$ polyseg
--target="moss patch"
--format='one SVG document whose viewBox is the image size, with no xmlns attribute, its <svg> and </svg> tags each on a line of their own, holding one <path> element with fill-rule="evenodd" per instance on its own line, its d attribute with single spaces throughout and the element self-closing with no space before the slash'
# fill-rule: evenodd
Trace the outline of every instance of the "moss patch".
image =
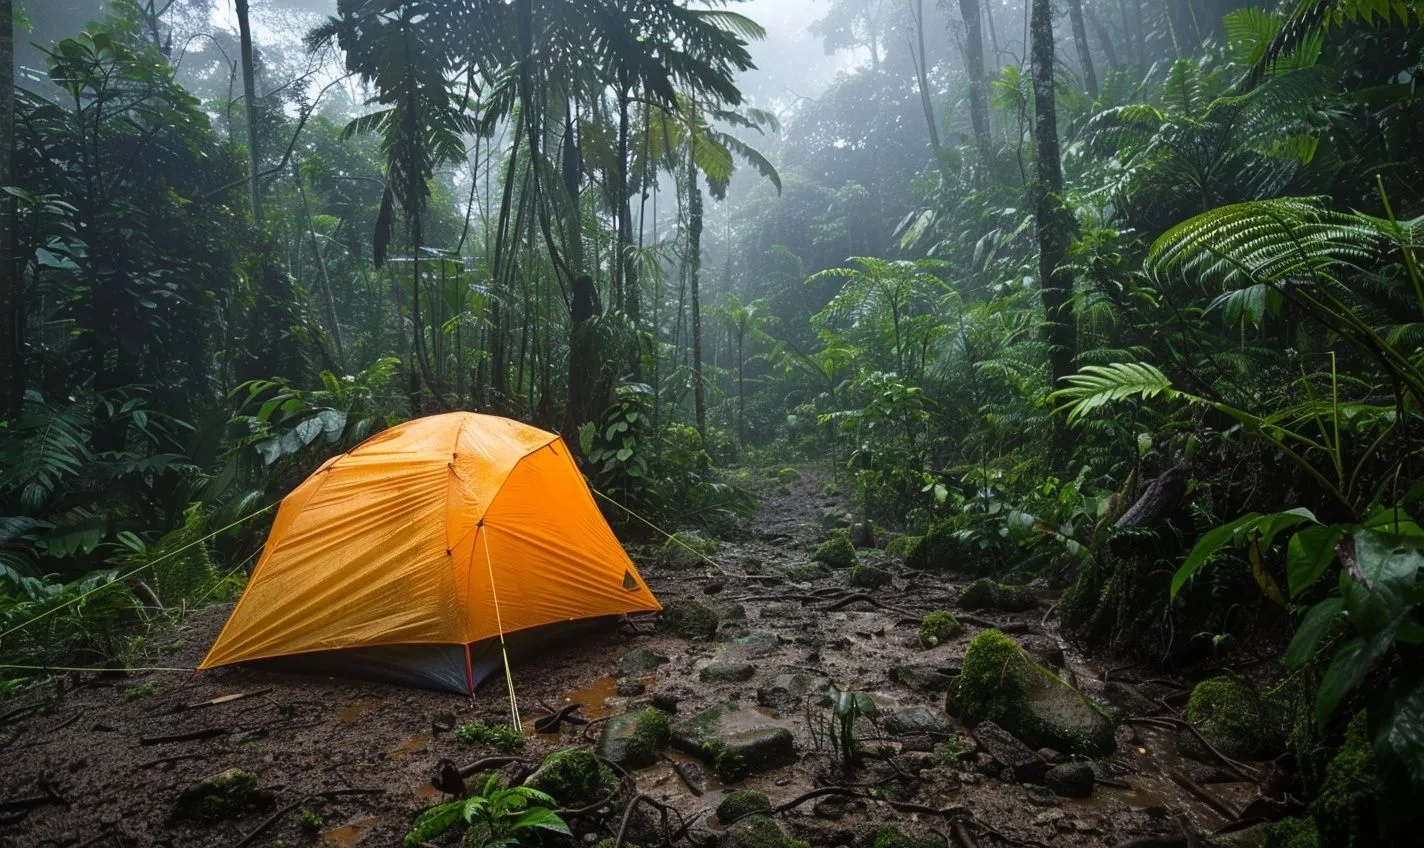
<svg viewBox="0 0 1424 848">
<path fill-rule="evenodd" d="M 718 552 L 716 542 L 695 532 L 679 531 L 666 540 L 661 550 L 661 562 L 668 567 L 676 569 L 690 569 L 705 565 L 704 558 L 710 558 Z"/>
<path fill-rule="evenodd" d="M 901 559 L 908 559 L 923 537 L 911 535 L 898 537 L 890 541 L 885 547 L 885 553 L 889 556 Z"/>
<path fill-rule="evenodd" d="M 726 797 L 716 808 L 716 815 L 719 821 L 725 826 L 753 814 L 769 814 L 772 808 L 768 798 L 764 793 L 754 790 L 737 790 Z"/>
<path fill-rule="evenodd" d="M 888 585 L 893 581 L 890 573 L 878 567 L 867 565 L 856 565 L 847 573 L 847 585 L 854 588 L 875 589 Z"/>
<path fill-rule="evenodd" d="M 240 817 L 254 810 L 265 808 L 272 804 L 272 795 L 259 789 L 257 775 L 239 768 L 231 768 L 208 777 L 190 787 L 181 794 L 172 815 L 173 820 L 186 819 L 202 823 L 216 823 Z"/>
<path fill-rule="evenodd" d="M 1313 819 L 1289 817 L 1271 825 L 1263 848 L 1320 848 L 1320 837 Z"/>
<path fill-rule="evenodd" d="M 661 629 L 673 635 L 696 640 L 707 640 L 714 636 L 720 623 L 717 613 L 709 607 L 696 601 L 676 599 L 665 603 L 661 616 Z"/>
<path fill-rule="evenodd" d="M 940 844 L 933 840 L 917 840 L 907 835 L 896 825 L 891 824 L 883 826 L 876 831 L 873 843 L 873 848 L 936 848 Z"/>
<path fill-rule="evenodd" d="M 776 478 L 780 483 L 788 485 L 798 482 L 802 479 L 798 470 L 792 467 L 785 467 L 776 473 Z"/>
<path fill-rule="evenodd" d="M 966 610 L 994 610 L 1011 612 L 1027 610 L 1036 605 L 1036 599 L 1031 590 L 1026 587 L 998 583 L 986 578 L 981 578 L 970 583 L 960 592 L 959 605 Z"/>
<path fill-rule="evenodd" d="M 769 818 L 762 816 L 756 816 L 749 819 L 744 819 L 729 830 L 721 845 L 725 848 L 810 848 L 810 843 L 794 840 L 786 836 L 777 823 Z"/>
<path fill-rule="evenodd" d="M 918 643 L 925 648 L 932 648 L 959 635 L 963 630 L 963 626 L 951 612 L 941 610 L 937 610 L 930 613 L 923 618 L 917 637 Z"/>
<path fill-rule="evenodd" d="M 563 808 L 579 808 L 589 806 L 609 796 L 618 785 L 618 779 L 611 769 L 592 753 L 578 750 L 561 750 L 548 755 L 533 774 L 523 784 L 552 796 Z"/>
<path fill-rule="evenodd" d="M 971 727 L 985 720 L 993 721 L 1033 748 L 1042 747 L 1092 757 L 1108 756 L 1115 749 L 1114 726 L 1106 713 L 1047 669 L 1032 660 L 1016 642 L 997 629 L 989 629 L 978 634 L 970 644 L 963 659 L 962 672 L 948 695 L 946 710 L 957 714 Z"/>
<path fill-rule="evenodd" d="M 1360 844 L 1374 844 L 1373 835 L 1376 831 L 1374 805 L 1377 764 L 1367 735 L 1366 714 L 1360 711 L 1348 725 L 1343 744 L 1327 766 L 1320 792 L 1308 808 L 1318 828 L 1321 844 L 1331 846 L 1350 846 Z"/>
<path fill-rule="evenodd" d="M 824 563 L 832 568 L 847 569 L 857 565 L 857 559 L 855 549 L 850 540 L 848 530 L 838 530 L 832 534 L 830 538 L 816 549 L 812 557 L 813 561 Z"/>
<path fill-rule="evenodd" d="M 657 763 L 662 748 L 669 744 L 670 730 L 666 714 L 659 710 L 650 707 L 615 717 L 607 722 L 598 746 L 598 755 L 626 768 L 641 768 Z"/>
<path fill-rule="evenodd" d="M 456 730 L 456 735 L 459 741 L 469 744 L 480 744 L 489 745 L 502 752 L 507 753 L 517 747 L 522 747 L 525 741 L 522 735 L 509 725 L 501 724 L 490 725 L 477 720 L 460 725 Z"/>
<path fill-rule="evenodd" d="M 1262 749 L 1263 730 L 1259 700 L 1252 689 L 1237 679 L 1227 676 L 1219 676 L 1198 683 L 1193 689 L 1187 707 L 1187 717 L 1192 726 L 1215 747 L 1230 757 L 1248 758 L 1256 756 Z M 1190 743 L 1184 747 L 1191 753 Z"/>
</svg>

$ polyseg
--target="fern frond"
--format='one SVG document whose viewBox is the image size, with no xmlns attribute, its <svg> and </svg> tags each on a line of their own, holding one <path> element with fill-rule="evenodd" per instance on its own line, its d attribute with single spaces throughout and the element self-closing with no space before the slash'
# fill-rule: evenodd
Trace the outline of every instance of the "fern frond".
<svg viewBox="0 0 1424 848">
<path fill-rule="evenodd" d="M 1104 366 L 1090 365 L 1083 368 L 1076 374 L 1063 378 L 1067 386 L 1050 394 L 1050 401 L 1062 403 L 1054 412 L 1065 411 L 1070 424 L 1114 401 L 1132 397 L 1148 399 L 1161 395 L 1171 398 L 1176 394 L 1169 378 L 1154 365 L 1140 363 L 1118 363 Z"/>
</svg>

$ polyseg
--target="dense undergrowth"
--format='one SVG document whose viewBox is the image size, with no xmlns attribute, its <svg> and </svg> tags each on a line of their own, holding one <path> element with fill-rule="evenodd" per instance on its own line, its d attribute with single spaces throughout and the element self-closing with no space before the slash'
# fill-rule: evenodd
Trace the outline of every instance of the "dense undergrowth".
<svg viewBox="0 0 1424 848">
<path fill-rule="evenodd" d="M 127 0 L 110 17 L 45 48 L 46 75 L 21 81 L 15 115 L 14 211 L 17 319 L 0 438 L 0 689 L 18 688 L 50 666 L 141 667 L 152 630 L 239 591 L 278 499 L 328 457 L 405 418 L 468 407 L 561 430 L 622 533 L 688 524 L 733 533 L 769 469 L 828 462 L 853 490 L 858 518 L 910 537 L 895 549 L 914 568 L 951 568 L 1014 585 L 1038 579 L 1064 591 L 1057 615 L 1083 644 L 1195 676 L 1278 655 L 1256 684 L 1282 706 L 1292 796 L 1317 799 L 1291 827 L 1328 845 L 1385 841 L 1407 805 L 1382 802 L 1424 790 L 1421 406 L 1424 402 L 1424 233 L 1420 5 L 1409 1 L 1144 3 L 1135 27 L 1101 3 L 1103 37 L 1121 48 L 1099 78 L 1080 63 L 1003 63 L 941 50 L 933 81 L 898 44 L 780 120 L 746 105 L 735 81 L 761 28 L 736 14 L 682 15 L 676 3 L 630 3 L 659 31 L 623 42 L 614 3 L 571 4 L 538 34 L 541 64 L 515 34 L 423 50 L 455 31 L 517 33 L 516 21 L 461 17 L 512 15 L 529 4 L 447 4 L 428 16 L 413 3 L 342 4 L 308 46 L 333 52 L 375 100 L 331 108 L 303 77 L 250 104 L 233 95 L 238 64 L 179 77 L 167 18 Z M 627 51 L 576 61 L 591 27 Z M 924 17 L 886 24 L 899 36 L 925 26 Z M 675 212 L 648 210 L 660 191 L 673 194 Z M 827 42 L 867 36 L 826 26 Z M 1031 46 L 1045 47 L 1036 2 Z"/>
</svg>

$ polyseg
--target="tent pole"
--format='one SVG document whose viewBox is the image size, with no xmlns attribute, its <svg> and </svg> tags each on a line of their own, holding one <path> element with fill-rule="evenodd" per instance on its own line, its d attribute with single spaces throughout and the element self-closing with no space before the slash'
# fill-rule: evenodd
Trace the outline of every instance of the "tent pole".
<svg viewBox="0 0 1424 848">
<path fill-rule="evenodd" d="M 488 542 L 488 530 L 482 518 L 477 526 L 477 530 L 483 541 L 492 597 L 494 604 L 504 670 L 509 697 L 511 716 L 511 726 L 522 735 L 523 731 L 518 709 L 517 700 L 505 641 L 501 615 L 492 567 L 492 563 Z"/>
</svg>

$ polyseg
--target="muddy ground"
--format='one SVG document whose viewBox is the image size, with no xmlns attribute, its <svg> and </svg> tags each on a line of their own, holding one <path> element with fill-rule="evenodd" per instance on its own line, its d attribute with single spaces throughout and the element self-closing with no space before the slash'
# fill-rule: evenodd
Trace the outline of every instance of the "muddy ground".
<svg viewBox="0 0 1424 848">
<path fill-rule="evenodd" d="M 1168 775 L 1174 771 L 1226 805 L 1242 810 L 1257 790 L 1210 766 L 1178 760 L 1169 724 L 1127 723 L 1118 728 L 1118 755 L 1102 767 L 1095 794 L 1083 800 L 1058 799 L 1045 789 L 1008 781 L 960 726 L 961 757 L 864 729 L 864 741 L 890 755 L 846 776 L 809 728 L 825 719 L 824 708 L 760 706 L 757 692 L 788 671 L 826 677 L 846 688 L 874 692 L 883 712 L 916 705 L 942 709 L 943 694 L 913 690 L 890 679 L 889 669 L 904 663 L 953 671 L 980 625 L 929 651 L 915 645 L 916 621 L 927 610 L 953 607 L 963 576 L 915 573 L 893 563 L 894 584 L 870 593 L 885 609 L 861 601 L 826 611 L 848 595 L 842 572 L 792 584 L 778 575 L 811 559 L 826 508 L 845 506 L 818 472 L 809 471 L 788 487 L 765 481 L 759 513 L 713 557 L 724 570 L 672 571 L 658 565 L 656 546 L 630 546 L 648 582 L 661 599 L 696 598 L 724 612 L 723 637 L 764 630 L 777 636 L 773 655 L 757 659 L 755 676 L 744 683 L 703 683 L 698 670 L 719 651 L 719 642 L 692 642 L 656 632 L 611 631 L 524 663 L 513 671 L 521 710 L 529 727 L 545 705 L 584 704 L 588 719 L 617 714 L 659 692 L 679 697 L 678 717 L 730 699 L 782 721 L 796 734 L 800 762 L 744 781 L 780 804 L 826 784 L 852 785 L 900 803 L 899 810 L 880 800 L 803 804 L 778 816 L 790 835 L 817 844 L 868 845 L 878 825 L 894 821 L 910 832 L 980 845 L 1106 846 L 1186 843 L 1183 830 L 1210 834 L 1229 819 Z M 286 810 L 247 845 L 398 846 L 417 812 L 444 797 L 431 783 L 440 759 L 466 765 L 496 752 L 458 742 L 450 726 L 473 719 L 507 721 L 504 685 L 493 681 L 474 698 L 354 681 L 283 675 L 235 667 L 202 674 L 151 672 L 115 680 L 86 676 L 52 680 L 0 702 L 0 812 L 0 846 L 236 846 L 275 812 Z M 249 770 L 272 795 L 272 805 L 206 827 L 170 819 L 180 793 L 201 778 L 234 767 Z M 698 797 L 667 761 L 635 773 L 637 789 L 699 819 L 688 835 L 701 843 L 720 829 L 711 812 L 729 789 L 711 780 Z M 1090 696 L 1102 694 L 1105 673 L 1060 642 L 1051 612 L 1053 597 L 1044 591 L 1038 610 L 1015 614 L 980 613 L 979 622 L 1005 624 L 1065 649 L 1067 674 Z M 184 669 L 197 665 L 230 610 L 221 606 L 196 613 L 154 642 L 153 663 Z M 619 699 L 614 682 L 620 659 L 635 648 L 646 648 L 671 658 L 646 677 L 647 696 Z M 532 765 L 550 750 L 596 742 L 599 723 L 531 737 L 517 755 Z M 306 808 L 322 816 L 321 828 L 303 829 L 300 813 Z M 368 793 L 315 797 L 348 788 Z M 30 797 L 45 799 L 34 806 L 12 804 Z"/>
</svg>

